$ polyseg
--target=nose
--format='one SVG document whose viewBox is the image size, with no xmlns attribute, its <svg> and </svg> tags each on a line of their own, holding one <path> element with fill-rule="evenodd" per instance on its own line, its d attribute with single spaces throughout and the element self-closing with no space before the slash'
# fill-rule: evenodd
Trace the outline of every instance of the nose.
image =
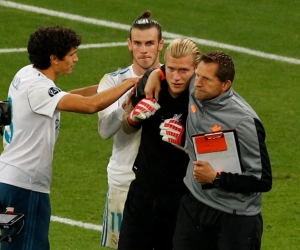
<svg viewBox="0 0 300 250">
<path fill-rule="evenodd" d="M 173 73 L 173 79 L 177 81 L 180 80 L 180 76 L 179 72 L 175 70 Z"/>
<path fill-rule="evenodd" d="M 143 53 L 147 53 L 146 46 L 147 45 L 142 45 L 141 48 L 141 52 Z"/>
<path fill-rule="evenodd" d="M 78 62 L 79 60 L 78 56 L 76 55 L 78 54 L 75 54 L 73 60 L 74 62 Z"/>
<path fill-rule="evenodd" d="M 196 77 L 194 83 L 194 87 L 201 87 L 202 85 L 200 77 Z"/>
</svg>

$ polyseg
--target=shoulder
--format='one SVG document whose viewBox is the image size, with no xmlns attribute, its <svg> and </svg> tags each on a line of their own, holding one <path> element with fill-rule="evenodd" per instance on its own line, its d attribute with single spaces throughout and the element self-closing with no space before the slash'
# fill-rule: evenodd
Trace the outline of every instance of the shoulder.
<svg viewBox="0 0 300 250">
<path fill-rule="evenodd" d="M 98 89 L 98 93 L 99 92 L 117 85 L 121 83 L 128 78 L 134 77 L 135 76 L 134 74 L 131 66 L 125 68 L 116 70 L 116 71 L 105 74 L 100 81 Z"/>
<path fill-rule="evenodd" d="M 15 88 L 21 87 L 19 88 L 24 88 L 29 87 L 29 89 L 47 87 L 56 87 L 55 83 L 41 72 L 38 70 L 32 67 L 32 65 L 29 65 L 24 67 L 20 70 L 18 72 L 15 76 L 12 82 L 12 86 L 13 84 Z M 17 86 L 19 82 L 23 83 L 19 86 Z"/>
<path fill-rule="evenodd" d="M 124 79 L 131 77 L 133 77 L 134 73 L 133 72 L 132 66 L 127 67 L 122 69 L 119 69 L 116 71 L 109 73 L 108 74 L 109 76 L 113 78 Z"/>
<path fill-rule="evenodd" d="M 235 107 L 246 117 L 250 116 L 250 117 L 254 118 L 259 119 L 259 118 L 256 112 L 255 111 L 247 101 L 237 93 L 238 92 L 233 91 L 232 101 L 233 101 Z"/>
</svg>

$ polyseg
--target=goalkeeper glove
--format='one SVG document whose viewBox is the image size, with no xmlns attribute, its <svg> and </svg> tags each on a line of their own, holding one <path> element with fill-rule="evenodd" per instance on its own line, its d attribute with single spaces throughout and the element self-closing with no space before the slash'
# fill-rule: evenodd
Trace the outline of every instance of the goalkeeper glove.
<svg viewBox="0 0 300 250">
<path fill-rule="evenodd" d="M 181 146 L 183 134 L 184 134 L 184 127 L 176 118 L 172 118 L 170 119 L 166 119 L 160 126 L 161 132 L 160 130 L 160 135 L 163 135 L 162 140 L 166 142 L 170 143 L 180 149 L 185 151 L 185 149 Z"/>
<path fill-rule="evenodd" d="M 150 116 L 154 115 L 156 111 L 160 108 L 160 106 L 155 99 L 151 98 L 145 98 L 141 100 L 140 100 L 130 113 L 127 118 L 128 122 L 133 126 L 135 126 L 137 125 L 144 120 L 149 118 Z"/>
</svg>

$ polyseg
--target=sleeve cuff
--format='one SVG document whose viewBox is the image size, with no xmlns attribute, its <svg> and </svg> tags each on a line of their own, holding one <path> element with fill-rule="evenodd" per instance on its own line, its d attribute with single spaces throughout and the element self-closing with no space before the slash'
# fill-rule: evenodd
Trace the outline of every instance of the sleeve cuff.
<svg viewBox="0 0 300 250">
<path fill-rule="evenodd" d="M 161 81 L 165 80 L 166 78 L 165 74 L 161 68 L 159 68 L 160 72 L 160 77 Z"/>
</svg>

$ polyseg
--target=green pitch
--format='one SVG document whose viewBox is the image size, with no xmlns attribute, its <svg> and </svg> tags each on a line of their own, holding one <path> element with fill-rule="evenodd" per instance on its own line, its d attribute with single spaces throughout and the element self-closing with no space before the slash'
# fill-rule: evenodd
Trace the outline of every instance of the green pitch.
<svg viewBox="0 0 300 250">
<path fill-rule="evenodd" d="M 264 231 L 262 245 L 262 250 L 288 250 L 299 249 L 300 241 L 299 234 L 300 214 L 299 210 L 300 198 L 298 194 L 300 157 L 298 152 L 300 109 L 299 99 L 300 87 L 299 5 L 297 0 L 285 1 L 272 0 L 260 1 L 230 1 L 204 0 L 184 1 L 175 0 L 169 5 L 164 0 L 152 1 L 91 0 L 87 1 L 29 0 L 18 0 L 19 3 L 125 25 L 130 25 L 139 14 L 148 9 L 152 12 L 152 17 L 160 22 L 166 32 L 197 38 L 201 51 L 224 50 L 232 56 L 236 65 L 236 76 L 233 86 L 255 109 L 263 122 L 267 133 L 267 143 L 273 169 L 274 180 L 273 189 L 263 196 Z M 51 190 L 52 214 L 57 217 L 70 219 L 74 221 L 92 224 L 98 226 L 102 225 L 102 216 L 107 186 L 106 168 L 111 152 L 112 140 L 102 140 L 97 133 L 97 115 L 83 115 L 63 112 L 60 134 L 55 151 L 53 178 Z M 63 18 L 6 7 L 1 5 L 4 1 L 0 0 L 0 100 L 5 100 L 9 84 L 16 71 L 29 62 L 27 52 L 14 52 L 4 53 L 3 49 L 26 48 L 29 35 L 39 26 L 58 24 L 73 28 L 83 36 L 83 45 L 118 42 L 126 42 L 129 30 L 93 24 L 67 18 Z M 61 89 L 68 90 L 98 83 L 104 73 L 114 71 L 118 68 L 127 66 L 131 62 L 130 54 L 125 46 L 78 49 L 79 60 L 71 75 L 60 77 L 56 83 Z M 99 229 L 90 229 L 52 221 L 50 231 L 51 250 L 101 250 Z M 265 54 L 251 55 L 243 50 L 239 52 L 238 47 L 222 49 L 222 45 L 209 43 L 203 44 L 200 39 L 217 42 L 275 55 L 275 59 L 281 56 L 291 58 L 290 62 L 267 58 Z"/>
</svg>

